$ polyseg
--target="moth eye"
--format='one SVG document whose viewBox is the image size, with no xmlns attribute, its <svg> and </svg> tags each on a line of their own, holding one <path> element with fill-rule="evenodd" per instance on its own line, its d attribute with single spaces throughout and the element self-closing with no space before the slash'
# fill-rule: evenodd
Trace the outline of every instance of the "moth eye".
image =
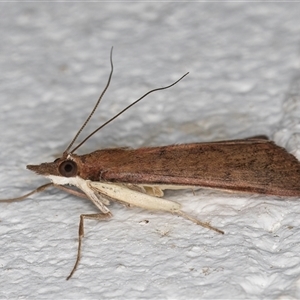
<svg viewBox="0 0 300 300">
<path fill-rule="evenodd" d="M 60 174 L 65 177 L 72 177 L 77 175 L 77 164 L 73 161 L 69 160 L 65 160 L 67 161 L 64 161 L 60 164 L 59 169 Z"/>
</svg>

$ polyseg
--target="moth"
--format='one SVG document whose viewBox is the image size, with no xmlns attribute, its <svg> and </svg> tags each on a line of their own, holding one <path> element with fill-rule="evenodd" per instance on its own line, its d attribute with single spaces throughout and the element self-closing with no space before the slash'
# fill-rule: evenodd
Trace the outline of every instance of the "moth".
<svg viewBox="0 0 300 300">
<path fill-rule="evenodd" d="M 93 135 L 128 109 L 151 93 L 169 88 L 184 78 L 188 73 L 170 85 L 164 87 L 151 90 L 95 130 L 71 150 L 79 135 L 91 118 L 109 86 L 113 73 L 112 50 L 111 48 L 110 59 L 111 70 L 107 83 L 94 108 L 61 157 L 52 162 L 35 165 L 27 165 L 28 169 L 49 179 L 50 182 L 23 196 L 17 198 L 1 200 L 7 202 L 23 200 L 33 194 L 44 190 L 49 187 L 53 186 L 79 197 L 87 198 L 93 202 L 100 212 L 93 214 L 84 214 L 80 215 L 77 257 L 73 268 L 67 279 L 72 277 L 80 261 L 82 240 L 84 236 L 84 220 L 89 219 L 103 220 L 113 216 L 108 208 L 111 201 L 116 201 L 129 206 L 137 206 L 145 209 L 163 211 L 178 215 L 190 220 L 197 224 L 222 234 L 223 231 L 197 219 L 182 210 L 180 203 L 162 198 L 166 189 L 209 188 L 254 194 L 273 195 L 287 197 L 300 197 L 300 163 L 295 157 L 265 137 L 261 136 L 245 139 L 226 141 L 175 145 L 134 149 L 115 148 L 98 150 L 85 155 L 78 155 L 74 152 Z"/>
</svg>

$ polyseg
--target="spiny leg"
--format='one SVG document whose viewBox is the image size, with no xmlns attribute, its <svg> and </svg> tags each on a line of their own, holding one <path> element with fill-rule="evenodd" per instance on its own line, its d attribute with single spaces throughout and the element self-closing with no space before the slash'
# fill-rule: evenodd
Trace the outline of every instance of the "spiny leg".
<svg viewBox="0 0 300 300">
<path fill-rule="evenodd" d="M 217 233 L 224 234 L 224 231 L 220 230 L 219 229 L 212 226 L 208 223 L 207 222 L 203 222 L 186 213 L 182 211 L 176 211 L 175 213 L 199 225 L 203 227 L 217 232 Z"/>
<path fill-rule="evenodd" d="M 80 215 L 79 230 L 79 234 L 77 256 L 76 261 L 72 270 L 68 277 L 67 276 L 66 280 L 69 280 L 72 276 L 76 270 L 80 260 L 81 252 L 82 239 L 84 236 L 84 219 L 100 220 L 107 219 L 113 216 L 112 215 L 110 212 L 106 214 L 98 213 L 100 214 L 84 214 Z"/>
</svg>

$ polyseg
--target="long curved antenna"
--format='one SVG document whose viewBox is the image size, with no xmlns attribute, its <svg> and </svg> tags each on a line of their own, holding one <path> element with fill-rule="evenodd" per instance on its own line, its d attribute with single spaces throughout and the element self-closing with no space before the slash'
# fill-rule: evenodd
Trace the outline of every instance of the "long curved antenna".
<svg viewBox="0 0 300 300">
<path fill-rule="evenodd" d="M 70 154 L 73 153 L 81 146 L 91 137 L 98 131 L 104 127 L 115 119 L 123 113 L 134 105 L 136 104 L 148 95 L 156 91 L 167 89 L 173 86 L 183 79 L 183 78 L 189 74 L 189 72 L 183 75 L 183 76 L 173 83 L 169 85 L 164 87 L 158 88 L 151 90 L 146 93 L 141 97 L 125 108 L 113 117 L 107 121 L 95 130 L 90 134 L 77 146 L 72 150 L 71 149 Z M 69 149 L 71 147 L 68 147 L 68 151 Z"/>
<path fill-rule="evenodd" d="M 65 157 L 69 150 L 73 145 L 84 128 L 87 124 L 95 112 L 101 100 L 104 95 L 110 84 L 113 72 L 113 63 L 112 58 L 113 48 L 112 46 L 110 53 L 110 57 L 111 71 L 109 76 L 108 81 L 97 102 L 92 111 L 89 115 L 86 120 L 77 133 L 67 148 L 63 153 L 63 157 L 64 155 Z"/>
</svg>

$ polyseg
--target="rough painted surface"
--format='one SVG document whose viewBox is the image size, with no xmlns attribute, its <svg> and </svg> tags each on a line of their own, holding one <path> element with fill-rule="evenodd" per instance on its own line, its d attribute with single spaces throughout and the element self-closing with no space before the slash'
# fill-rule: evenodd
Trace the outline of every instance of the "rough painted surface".
<svg viewBox="0 0 300 300">
<path fill-rule="evenodd" d="M 111 87 L 89 127 L 88 132 L 150 89 L 169 84 L 187 71 L 191 71 L 189 77 L 172 89 L 152 95 L 105 129 L 82 148 L 80 153 L 90 152 L 100 147 L 136 147 L 239 138 L 265 133 L 300 158 L 299 118 L 300 114 L 299 29 L 299 4 L 184 3 L 142 3 L 138 4 L 114 3 L 39 3 L 2 3 L 0 25 L 1 42 L 0 53 L 1 130 L 0 159 L 1 197 L 14 197 L 32 189 L 45 182 L 24 169 L 26 164 L 36 164 L 53 159 L 63 151 L 90 110 L 104 85 L 109 72 L 109 49 L 114 46 L 115 73 Z M 51 190 L 20 203 L 0 204 L 0 277 L 1 285 L 0 298 L 79 299 L 142 298 L 146 299 L 227 298 L 299 298 L 300 272 L 299 241 L 300 199 L 280 201 L 276 197 L 244 196 L 213 191 L 180 191 L 167 193 L 165 197 L 182 203 L 185 209 L 226 232 L 223 237 L 175 216 L 112 205 L 114 219 L 100 223 L 87 221 L 81 265 L 69 283 L 64 280 L 73 266 L 76 253 L 79 214 L 96 211 L 89 202 Z"/>
</svg>

